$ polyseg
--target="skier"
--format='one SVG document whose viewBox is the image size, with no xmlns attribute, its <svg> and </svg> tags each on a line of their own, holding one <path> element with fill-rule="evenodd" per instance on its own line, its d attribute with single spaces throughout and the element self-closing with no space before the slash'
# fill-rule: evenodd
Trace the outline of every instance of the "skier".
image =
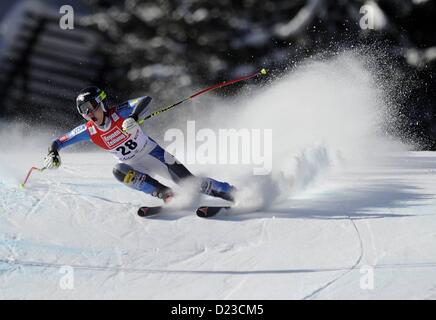
<svg viewBox="0 0 436 320">
<path fill-rule="evenodd" d="M 88 87 L 81 91 L 76 100 L 77 111 L 88 121 L 53 141 L 44 160 L 44 166 L 48 169 L 58 168 L 61 164 L 59 150 L 80 141 L 91 141 L 100 147 L 112 153 L 119 161 L 112 170 L 116 179 L 129 187 L 161 199 L 166 203 L 175 195 L 172 189 L 162 184 L 153 177 L 157 175 L 170 178 L 177 184 L 189 178 L 196 183 L 200 192 L 211 196 L 218 197 L 230 201 L 234 201 L 233 194 L 236 188 L 225 182 L 221 182 L 208 177 L 202 178 L 194 176 L 189 170 L 172 155 L 167 152 L 145 133 L 139 125 L 138 120 L 144 118 L 145 114 L 152 99 L 147 96 L 140 97 L 109 108 L 106 93 L 97 87 Z"/>
</svg>

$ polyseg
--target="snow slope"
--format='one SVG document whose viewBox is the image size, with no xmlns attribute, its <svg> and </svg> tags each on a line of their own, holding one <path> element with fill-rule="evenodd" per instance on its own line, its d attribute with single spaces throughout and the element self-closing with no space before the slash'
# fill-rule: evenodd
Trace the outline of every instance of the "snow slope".
<svg viewBox="0 0 436 320">
<path fill-rule="evenodd" d="M 229 165 L 188 165 L 193 172 L 232 182 L 241 189 L 238 208 L 229 214 L 207 220 L 194 216 L 195 206 L 211 199 L 192 199 L 191 204 L 149 219 L 140 218 L 135 214 L 139 205 L 159 203 L 154 199 L 119 184 L 112 176 L 113 158 L 104 152 L 69 150 L 62 152 L 63 165 L 58 171 L 34 172 L 25 191 L 17 188 L 30 166 L 40 164 L 52 136 L 45 130 L 34 132 L 11 125 L 0 132 L 0 298 L 59 298 L 218 299 L 367 299 L 386 298 L 436 299 L 436 153 L 406 151 L 410 148 L 383 135 L 383 125 L 387 121 L 389 101 L 373 70 L 368 70 L 358 58 L 346 54 L 329 61 L 309 63 L 253 95 L 226 102 L 204 100 L 198 105 L 187 105 L 168 114 L 169 126 L 183 127 L 190 118 L 209 128 L 273 128 L 273 171 L 267 176 L 253 176 L 249 168 Z M 72 275 L 74 288 L 64 286 L 66 275 Z M 150 121 L 152 131 L 158 124 Z M 222 117 L 230 111 L 233 117 Z"/>
<path fill-rule="evenodd" d="M 351 168 L 339 175 L 333 175 L 315 188 L 266 211 L 222 216 L 213 220 L 204 220 L 196 217 L 191 210 L 182 210 L 150 219 L 142 219 L 136 215 L 137 206 L 151 201 L 145 196 L 139 195 L 116 183 L 111 176 L 112 161 L 103 154 L 86 153 L 66 156 L 64 167 L 58 172 L 37 173 L 25 192 L 2 183 L 0 201 L 0 298 L 130 298 L 153 299 L 215 299 L 410 298 L 436 298 L 436 196 L 436 154 L 429 152 L 411 152 L 392 156 L 389 165 L 367 168 Z M 60 268 L 65 265 L 74 267 L 74 290 L 62 290 Z M 362 266 L 374 266 L 374 290 L 364 290 L 360 288 Z"/>
</svg>

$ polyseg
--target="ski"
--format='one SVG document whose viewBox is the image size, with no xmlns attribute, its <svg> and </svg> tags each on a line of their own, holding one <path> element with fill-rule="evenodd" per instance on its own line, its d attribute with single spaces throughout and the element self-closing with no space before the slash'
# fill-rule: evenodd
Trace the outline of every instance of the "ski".
<svg viewBox="0 0 436 320">
<path fill-rule="evenodd" d="M 161 206 L 144 206 L 139 208 L 137 214 L 141 217 L 149 217 L 157 214 L 162 211 L 163 207 Z"/>
<path fill-rule="evenodd" d="M 197 216 L 204 218 L 209 218 L 215 216 L 221 212 L 222 211 L 227 210 L 231 208 L 230 206 L 200 206 L 196 211 Z M 141 217 L 148 217 L 153 216 L 160 213 L 165 208 L 162 206 L 144 206 L 139 208 L 137 214 Z"/>
<path fill-rule="evenodd" d="M 199 207 L 196 211 L 197 216 L 201 217 L 202 218 L 209 218 L 215 216 L 219 213 L 225 210 L 227 210 L 231 208 L 230 206 L 201 206 L 203 207 Z"/>
</svg>

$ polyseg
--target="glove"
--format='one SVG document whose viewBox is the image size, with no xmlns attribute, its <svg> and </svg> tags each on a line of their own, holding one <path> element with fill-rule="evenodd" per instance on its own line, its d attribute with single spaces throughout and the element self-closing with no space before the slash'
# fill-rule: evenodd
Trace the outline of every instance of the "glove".
<svg viewBox="0 0 436 320">
<path fill-rule="evenodd" d="M 125 119 L 122 125 L 122 130 L 125 132 L 130 132 L 139 127 L 139 125 L 136 120 L 132 117 L 129 117 Z"/>
<path fill-rule="evenodd" d="M 56 169 L 61 166 L 61 161 L 60 157 L 58 153 L 54 151 L 52 151 L 45 157 L 44 162 L 44 167 L 48 169 Z"/>
</svg>

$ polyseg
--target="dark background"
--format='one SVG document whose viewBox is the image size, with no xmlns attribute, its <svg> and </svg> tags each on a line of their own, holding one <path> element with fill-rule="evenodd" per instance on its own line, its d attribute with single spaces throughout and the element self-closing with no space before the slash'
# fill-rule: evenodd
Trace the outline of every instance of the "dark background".
<svg viewBox="0 0 436 320">
<path fill-rule="evenodd" d="M 285 0 L 205 1 L 201 0 L 119 1 L 84 0 L 80 1 L 33 1 L 2 1 L 1 8 L 2 25 L 0 43 L 0 117 L 34 123 L 55 123 L 60 126 L 71 127 L 71 121 L 66 122 L 65 112 L 80 121 L 74 106 L 75 95 L 83 86 L 96 83 L 107 89 L 114 103 L 130 97 L 148 94 L 155 98 L 155 106 L 166 105 L 192 93 L 192 88 L 199 88 L 253 72 L 267 66 L 273 76 L 287 72 L 306 57 L 334 54 L 345 48 L 360 48 L 389 60 L 390 66 L 400 69 L 408 80 L 392 97 L 400 109 L 397 134 L 407 133 L 419 138 L 423 149 L 436 150 L 436 34 L 435 29 L 436 1 L 414 0 L 345 1 L 321 0 Z M 362 30 L 359 24 L 362 18 L 361 6 L 369 3 L 380 13 L 384 23 L 373 30 Z M 69 4 L 75 9 L 75 30 L 59 29 L 60 5 Z M 215 93 L 230 97 L 243 87 L 237 85 Z M 384 71 L 388 77 L 391 70 L 388 66 Z"/>
</svg>

